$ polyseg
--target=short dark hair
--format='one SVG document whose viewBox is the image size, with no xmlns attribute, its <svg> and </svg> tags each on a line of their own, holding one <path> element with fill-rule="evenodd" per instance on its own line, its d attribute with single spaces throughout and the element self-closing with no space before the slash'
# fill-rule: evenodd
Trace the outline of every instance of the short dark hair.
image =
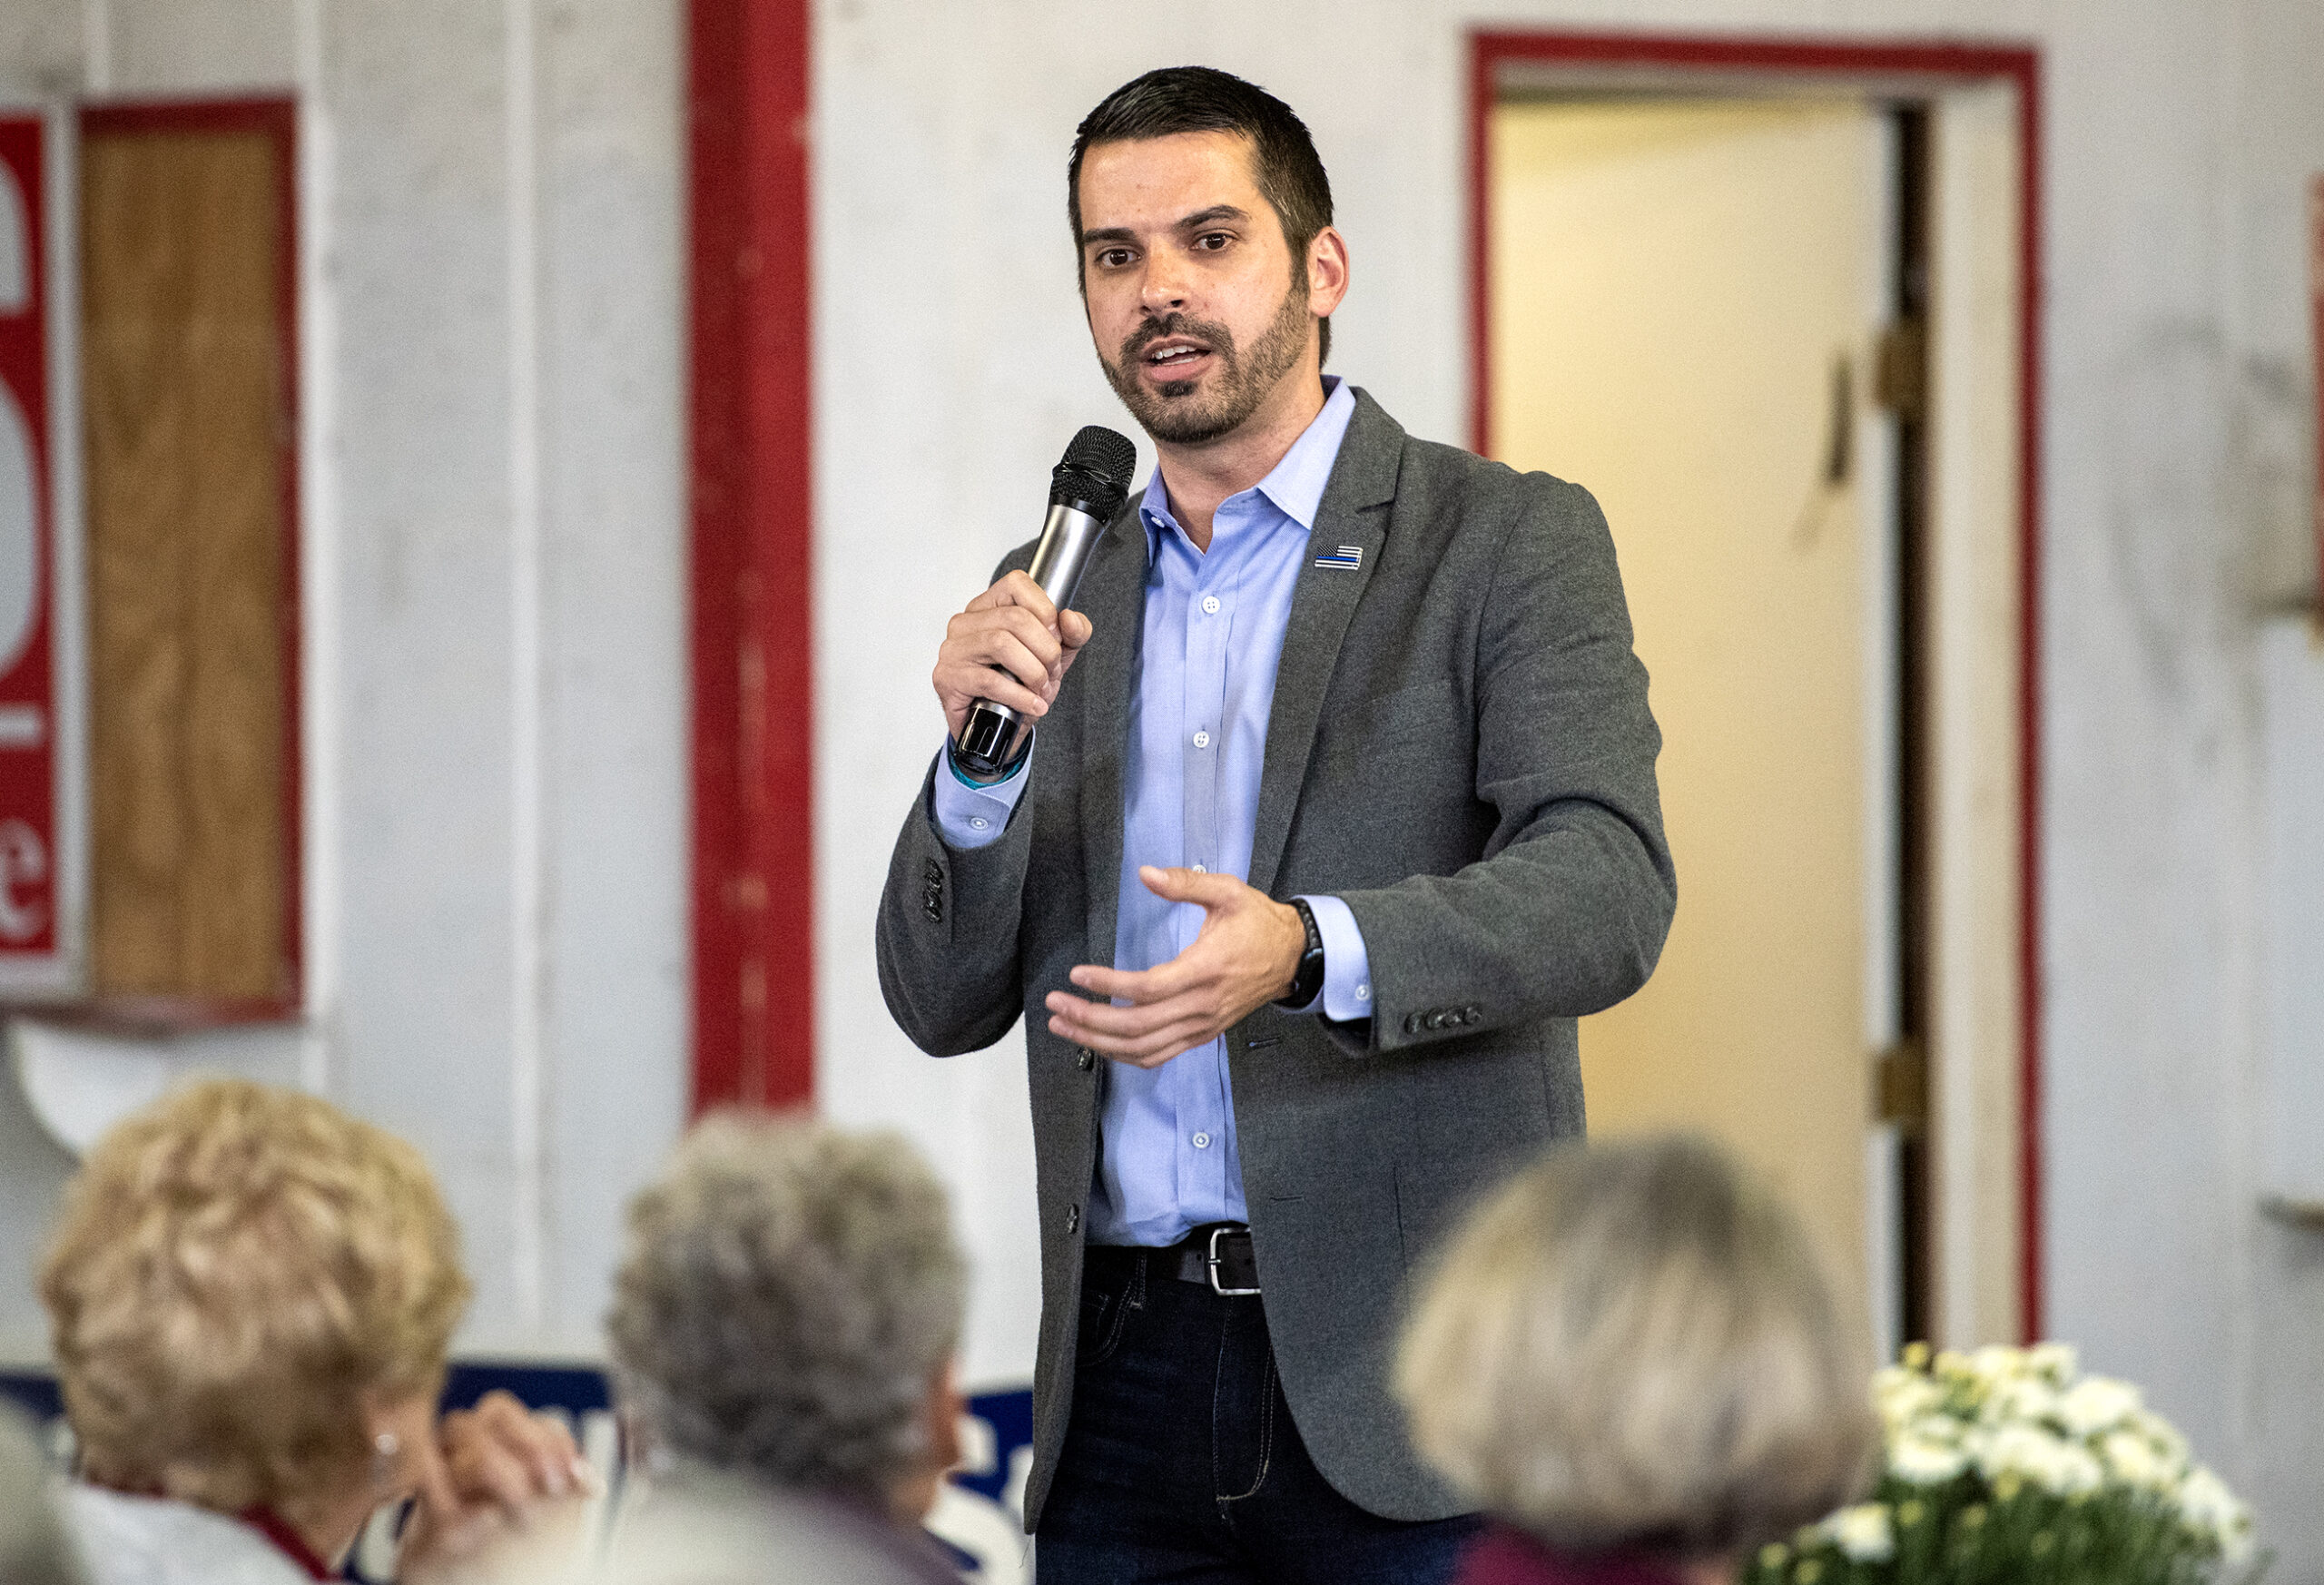
<svg viewBox="0 0 2324 1585">
<path fill-rule="evenodd" d="M 1189 65 L 1153 70 L 1118 87 L 1101 101 L 1079 123 L 1068 161 L 1068 215 L 1078 261 L 1082 229 L 1078 182 L 1085 154 L 1093 145 L 1205 132 L 1241 133 L 1252 142 L 1256 183 L 1275 211 L 1290 250 L 1295 280 L 1305 281 L 1307 246 L 1334 219 L 1329 181 L 1306 124 L 1285 103 L 1249 82 L 1216 68 Z M 1328 357 L 1331 326 L 1326 317 L 1319 327 L 1321 355 Z"/>
</svg>

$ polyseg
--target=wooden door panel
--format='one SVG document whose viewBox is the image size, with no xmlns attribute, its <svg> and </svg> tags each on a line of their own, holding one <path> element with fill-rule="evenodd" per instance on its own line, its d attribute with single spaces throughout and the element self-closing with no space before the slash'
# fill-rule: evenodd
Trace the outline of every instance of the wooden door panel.
<svg viewBox="0 0 2324 1585">
<path fill-rule="evenodd" d="M 291 606 L 285 540 L 290 437 L 282 293 L 288 237 L 282 147 L 263 132 L 91 130 L 82 146 L 83 342 L 90 616 L 92 827 L 91 976 L 98 996 L 228 1001 L 278 999 L 290 993 L 286 757 L 290 742 L 285 659 Z"/>
</svg>

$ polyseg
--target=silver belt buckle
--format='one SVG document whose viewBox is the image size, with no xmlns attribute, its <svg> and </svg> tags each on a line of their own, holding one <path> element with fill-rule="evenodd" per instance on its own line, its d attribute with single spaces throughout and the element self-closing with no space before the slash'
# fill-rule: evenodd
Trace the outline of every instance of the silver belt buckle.
<svg viewBox="0 0 2324 1585">
<path fill-rule="evenodd" d="M 1216 1226 L 1209 1236 L 1208 1253 L 1206 1264 L 1209 1283 L 1215 1294 L 1223 1296 L 1254 1296 L 1261 1295 L 1259 1287 L 1229 1287 L 1222 1285 L 1220 1275 L 1222 1258 L 1219 1253 L 1219 1240 L 1236 1229 Z"/>
</svg>

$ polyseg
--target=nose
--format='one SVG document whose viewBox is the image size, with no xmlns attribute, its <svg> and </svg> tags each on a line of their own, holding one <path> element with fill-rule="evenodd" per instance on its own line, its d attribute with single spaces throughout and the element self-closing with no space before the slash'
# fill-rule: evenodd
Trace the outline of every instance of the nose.
<svg viewBox="0 0 2324 1585">
<path fill-rule="evenodd" d="M 1180 262 L 1169 250 L 1158 250 L 1149 258 L 1141 285 L 1141 303 L 1147 312 L 1157 315 L 1186 310 L 1189 306 L 1189 290 L 1187 277 Z"/>
</svg>

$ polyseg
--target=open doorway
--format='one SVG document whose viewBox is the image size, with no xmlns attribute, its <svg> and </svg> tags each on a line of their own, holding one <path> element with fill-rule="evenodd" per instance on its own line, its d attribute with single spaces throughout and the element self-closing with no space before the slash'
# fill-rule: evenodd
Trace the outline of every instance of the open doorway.
<svg viewBox="0 0 2324 1585">
<path fill-rule="evenodd" d="M 1681 899 L 1664 962 L 1645 992 L 1583 1026 L 1582 1054 L 1594 1132 L 1688 1127 L 1718 1135 L 1785 1188 L 1865 1296 L 1881 1349 L 1917 1336 L 1965 1344 L 2039 1332 L 2037 980 L 2034 906 L 2033 515 L 2033 56 L 2021 52 L 1486 34 L 1474 40 L 1475 444 L 1488 455 L 1585 484 L 1607 508 L 1666 741 L 1661 775 Z"/>
</svg>

